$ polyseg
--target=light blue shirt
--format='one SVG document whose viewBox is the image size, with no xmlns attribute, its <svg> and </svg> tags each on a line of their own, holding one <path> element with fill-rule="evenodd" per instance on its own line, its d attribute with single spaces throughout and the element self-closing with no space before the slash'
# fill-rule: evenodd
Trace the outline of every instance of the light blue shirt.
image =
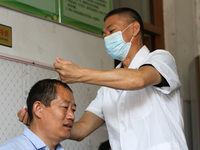
<svg viewBox="0 0 200 150">
<path fill-rule="evenodd" d="M 24 133 L 23 131 L 23 135 L 20 136 L 10 140 L 6 142 L 1 145 L 0 146 L 0 150 L 49 150 L 49 149 L 43 141 L 35 134 L 28 128 L 25 128 Z M 57 147 L 56 150 L 64 150 L 64 148 L 59 144 L 55 147 Z"/>
</svg>

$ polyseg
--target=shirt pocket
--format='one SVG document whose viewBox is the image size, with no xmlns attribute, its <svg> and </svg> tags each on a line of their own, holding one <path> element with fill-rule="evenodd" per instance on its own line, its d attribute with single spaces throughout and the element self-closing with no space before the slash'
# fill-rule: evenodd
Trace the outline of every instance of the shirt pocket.
<svg viewBox="0 0 200 150">
<path fill-rule="evenodd" d="M 127 92 L 126 100 L 128 101 L 127 105 L 130 115 L 131 118 L 134 119 L 141 119 L 149 115 L 152 111 L 152 105 L 149 95 L 147 94 L 145 89 L 141 89 L 143 90 L 131 91 Z"/>
</svg>

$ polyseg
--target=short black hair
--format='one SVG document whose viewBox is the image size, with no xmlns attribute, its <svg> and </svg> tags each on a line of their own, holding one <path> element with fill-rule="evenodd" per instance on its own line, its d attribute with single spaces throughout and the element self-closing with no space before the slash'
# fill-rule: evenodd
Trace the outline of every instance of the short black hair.
<svg viewBox="0 0 200 150">
<path fill-rule="evenodd" d="M 109 140 L 106 141 L 101 143 L 98 149 L 99 150 L 109 150 L 111 148 L 110 145 Z"/>
<path fill-rule="evenodd" d="M 56 99 L 57 95 L 57 91 L 56 89 L 57 85 L 60 85 L 69 90 L 72 92 L 71 88 L 66 84 L 58 80 L 52 79 L 43 79 L 34 84 L 30 90 L 26 103 L 27 103 L 28 110 L 28 114 L 30 118 L 30 122 L 32 121 L 33 117 L 32 111 L 33 107 L 33 104 L 37 101 L 39 101 L 46 106 L 50 106 L 51 101 L 55 99 Z"/>
<path fill-rule="evenodd" d="M 140 31 L 143 39 L 144 37 L 144 27 L 143 22 L 141 17 L 137 11 L 133 9 L 125 7 L 121 7 L 123 8 L 118 8 L 114 9 L 107 14 L 104 18 L 104 20 L 105 22 L 107 18 L 113 15 L 117 15 L 116 14 L 120 16 L 121 15 L 126 16 L 128 23 L 133 23 L 131 22 L 137 21 L 140 25 Z"/>
</svg>

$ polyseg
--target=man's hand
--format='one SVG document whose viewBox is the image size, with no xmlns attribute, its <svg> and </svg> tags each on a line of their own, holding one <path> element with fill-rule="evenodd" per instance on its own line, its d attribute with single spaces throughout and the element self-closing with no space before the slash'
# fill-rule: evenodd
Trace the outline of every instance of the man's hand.
<svg viewBox="0 0 200 150">
<path fill-rule="evenodd" d="M 17 114 L 18 118 L 19 116 L 19 122 L 20 120 L 23 124 L 28 125 L 29 125 L 30 122 L 29 121 L 28 111 L 27 108 L 23 108 L 25 107 L 21 108 L 21 109 Z"/>
<path fill-rule="evenodd" d="M 81 67 L 80 67 L 73 63 L 69 61 L 60 59 L 61 58 L 56 57 L 56 61 L 58 62 L 54 63 L 54 67 L 56 71 L 57 72 L 59 73 L 61 81 L 65 83 L 73 83 L 80 82 L 80 78 L 82 77 L 81 72 Z"/>
</svg>

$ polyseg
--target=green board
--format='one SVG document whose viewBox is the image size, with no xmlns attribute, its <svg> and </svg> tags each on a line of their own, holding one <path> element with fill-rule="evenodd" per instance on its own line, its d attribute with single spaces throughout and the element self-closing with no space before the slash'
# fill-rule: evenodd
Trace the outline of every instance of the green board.
<svg viewBox="0 0 200 150">
<path fill-rule="evenodd" d="M 81 29 L 100 35 L 102 35 L 102 32 L 104 21 L 103 19 L 107 13 L 111 10 L 112 10 L 112 0 L 61 0 L 61 22 L 75 27 Z"/>
<path fill-rule="evenodd" d="M 55 21 L 59 22 L 59 17 L 61 18 L 61 23 L 90 32 L 100 35 L 102 35 L 102 31 L 104 22 L 103 19 L 106 14 L 111 10 L 112 10 L 112 4 L 113 4 L 112 0 L 60 0 L 60 6 L 59 4 L 59 0 L 0 0 L 0 4 L 1 4 L 32 14 Z M 60 9 L 61 15 L 62 16 L 59 16 L 59 11 Z"/>
<path fill-rule="evenodd" d="M 2 4 L 19 10 L 32 14 L 45 18 L 56 21 L 59 21 L 59 5 L 58 0 L 48 0 L 48 3 L 47 0 L 0 0 L 0 4 Z"/>
</svg>

